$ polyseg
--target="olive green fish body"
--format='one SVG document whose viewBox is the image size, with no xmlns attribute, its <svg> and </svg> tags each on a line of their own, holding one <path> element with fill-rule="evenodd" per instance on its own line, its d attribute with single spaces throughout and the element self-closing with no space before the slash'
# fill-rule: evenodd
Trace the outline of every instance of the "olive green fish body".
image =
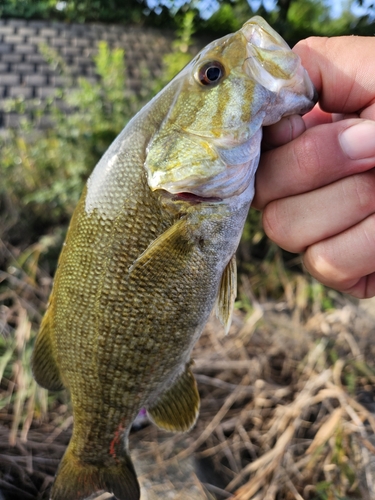
<svg viewBox="0 0 375 500">
<path fill-rule="evenodd" d="M 157 425 L 168 430 L 186 431 L 195 423 L 199 408 L 199 397 L 195 381 L 189 367 L 191 351 L 215 305 L 218 317 L 228 331 L 236 290 L 235 253 L 254 192 L 254 176 L 259 159 L 262 125 L 273 123 L 286 114 L 306 111 L 313 106 L 314 90 L 298 59 L 275 32 L 260 18 L 253 18 L 238 32 L 210 44 L 157 96 L 133 118 L 114 142 L 95 168 L 73 216 L 58 266 L 48 308 L 42 323 L 33 354 L 33 369 L 36 381 L 52 390 L 68 388 L 72 400 L 74 421 L 72 438 L 60 465 L 51 495 L 52 500 L 77 500 L 103 489 L 114 493 L 119 500 L 138 500 L 139 488 L 127 448 L 127 438 L 132 422 L 143 406 Z"/>
</svg>

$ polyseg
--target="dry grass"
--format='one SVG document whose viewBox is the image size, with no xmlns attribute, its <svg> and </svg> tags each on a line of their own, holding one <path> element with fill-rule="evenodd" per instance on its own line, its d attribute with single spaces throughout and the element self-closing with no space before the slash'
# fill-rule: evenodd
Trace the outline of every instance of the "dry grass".
<svg viewBox="0 0 375 500">
<path fill-rule="evenodd" d="M 321 304 L 306 302 L 312 284 L 300 274 L 291 279 L 284 276 L 284 301 L 255 300 L 249 279 L 242 279 L 241 303 L 245 309 L 236 311 L 230 333 L 225 337 L 216 319 L 211 320 L 194 351 L 194 369 L 202 400 L 199 421 L 188 435 L 172 435 L 147 425 L 131 434 L 131 448 L 141 482 L 148 491 L 147 498 L 264 500 L 375 499 L 375 365 L 374 318 L 361 307 L 338 295 L 333 296 L 334 308 L 324 312 Z M 45 499 L 61 456 L 69 439 L 72 420 L 65 395 L 49 396 L 32 381 L 29 364 L 32 340 L 40 318 L 41 304 L 47 299 L 50 281 L 35 267 L 32 273 L 25 263 L 0 273 L 3 286 L 0 291 L 2 336 L 0 363 L 1 386 L 0 433 L 0 491 L 5 499 Z"/>
<path fill-rule="evenodd" d="M 313 326 L 295 325 L 285 313 L 278 312 L 276 304 L 268 304 L 268 311 L 265 304 L 263 320 L 246 343 L 241 339 L 241 330 L 246 331 L 247 323 L 232 332 L 232 338 L 222 339 L 222 352 L 230 352 L 231 360 L 219 362 L 213 353 L 203 353 L 196 367 L 198 381 L 207 386 L 216 386 L 214 391 L 208 389 L 204 395 L 202 417 L 220 399 L 224 403 L 208 425 L 203 418 L 200 423 L 201 433 L 193 445 L 195 450 L 199 444 L 200 457 L 211 457 L 215 467 L 228 482 L 225 487 L 238 500 L 277 499 L 341 498 L 345 496 L 361 498 L 375 498 L 370 453 L 375 450 L 370 441 L 375 429 L 375 415 L 357 401 L 360 390 L 372 396 L 373 375 L 361 353 L 359 342 L 351 328 L 357 311 L 349 305 L 335 314 L 321 314 L 311 320 L 311 325 L 322 323 L 341 331 L 324 334 Z M 356 392 L 351 393 L 345 383 L 346 377 L 352 375 L 352 365 L 356 365 Z M 219 384 L 223 381 L 237 386 L 233 388 Z M 340 349 L 340 356 L 332 355 L 332 349 Z M 370 354 L 371 336 L 366 351 Z M 361 376 L 359 372 L 366 372 L 368 376 Z M 240 359 L 238 365 L 231 359 Z M 319 496 L 319 489 L 326 491 Z"/>
</svg>

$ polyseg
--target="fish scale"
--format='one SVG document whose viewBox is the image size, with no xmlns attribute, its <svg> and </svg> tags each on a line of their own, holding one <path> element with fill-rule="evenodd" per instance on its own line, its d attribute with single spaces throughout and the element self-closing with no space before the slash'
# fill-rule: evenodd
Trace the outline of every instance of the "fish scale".
<svg viewBox="0 0 375 500">
<path fill-rule="evenodd" d="M 130 121 L 98 163 L 89 179 L 73 216 L 59 261 L 48 307 L 36 340 L 32 361 L 34 376 L 39 384 L 51 390 L 68 389 L 72 400 L 74 425 L 71 440 L 60 464 L 51 493 L 51 500 L 80 500 L 99 490 L 110 491 L 120 500 L 139 500 L 139 487 L 128 449 L 128 433 L 140 409 L 146 408 L 150 418 L 160 427 L 171 431 L 187 431 L 195 424 L 199 409 L 199 395 L 191 368 L 191 351 L 214 308 L 225 329 L 229 330 L 236 291 L 236 273 L 235 254 L 254 193 L 254 178 L 260 155 L 261 126 L 278 121 L 282 116 L 310 111 L 316 98 L 314 89 L 299 59 L 263 19 L 254 16 L 237 32 L 209 44 L 152 100 Z"/>
</svg>

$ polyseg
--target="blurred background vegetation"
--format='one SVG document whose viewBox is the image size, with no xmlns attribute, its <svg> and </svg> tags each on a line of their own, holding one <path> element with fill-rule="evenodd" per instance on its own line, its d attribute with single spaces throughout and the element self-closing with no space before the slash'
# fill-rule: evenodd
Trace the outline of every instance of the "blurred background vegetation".
<svg viewBox="0 0 375 500">
<path fill-rule="evenodd" d="M 21 251 L 42 239 L 58 247 L 85 181 L 98 160 L 112 141 L 138 109 L 169 81 L 192 57 L 192 45 L 196 48 L 216 37 L 236 30 L 253 14 L 261 15 L 292 45 L 301 38 L 313 35 L 369 34 L 375 33 L 375 4 L 370 0 L 248 0 L 96 0 L 2 0 L 0 4 L 0 17 L 57 20 L 68 22 L 106 22 L 168 28 L 177 34 L 172 53 L 164 57 L 164 73 L 160 81 L 151 83 L 145 68 L 142 87 L 137 95 L 127 92 L 123 51 L 119 49 L 111 51 L 102 43 L 95 58 L 97 73 L 100 77 L 100 83 L 92 83 L 83 77 L 79 79 L 77 88 L 73 92 L 61 89 L 43 106 L 36 107 L 33 116 L 24 119 L 21 126 L 0 137 L 1 157 L 0 212 L 1 236 Z M 239 249 L 240 268 L 252 265 L 250 257 L 263 258 L 271 252 L 272 256 L 279 251 L 272 247 L 261 232 L 258 214 L 251 214 L 249 224 L 244 233 L 246 244 Z M 62 59 L 49 47 L 41 47 L 46 58 L 59 68 L 61 73 L 69 78 L 69 73 Z M 44 132 L 38 131 L 38 118 L 45 113 L 52 115 L 54 126 Z M 47 254 L 47 247 L 41 255 L 48 263 L 48 270 L 53 273 L 56 262 L 56 250 Z M 20 99 L 7 102 L 8 107 L 22 114 L 27 104 L 25 100 Z M 56 106 L 56 99 L 65 102 L 73 112 L 66 114 Z M 46 234 L 55 237 L 44 238 Z"/>
<path fill-rule="evenodd" d="M 61 89 L 41 107 L 37 106 L 32 115 L 26 114 L 19 127 L 10 130 L 0 136 L 0 297 L 6 298 L 1 302 L 8 308 L 26 290 L 34 289 L 27 307 L 32 324 L 32 343 L 48 294 L 49 286 L 40 286 L 53 276 L 68 224 L 85 182 L 98 160 L 129 119 L 189 61 L 193 55 L 191 47 L 202 45 L 211 39 L 237 29 L 253 14 L 261 14 L 291 43 L 310 35 L 368 34 L 375 31 L 375 6 L 357 1 L 333 0 L 327 3 L 315 0 L 246 1 L 242 0 L 204 0 L 188 2 L 181 0 L 65 0 L 1 0 L 0 17 L 57 20 L 69 22 L 111 22 L 169 28 L 177 33 L 172 52 L 164 57 L 164 71 L 159 81 L 150 81 L 145 67 L 142 89 L 136 94 L 127 91 L 124 52 L 121 48 L 110 50 L 105 42 L 100 42 L 95 60 L 96 71 L 100 78 L 98 84 L 80 77 L 75 89 Z M 260 213 L 251 210 L 238 252 L 239 273 L 247 278 L 246 294 L 240 285 L 239 307 L 251 309 L 251 297 L 259 299 L 291 300 L 298 292 L 299 300 L 305 304 L 305 317 L 309 317 L 310 312 L 331 307 L 334 294 L 306 275 L 301 287 L 302 268 L 299 257 L 282 251 L 263 234 Z M 64 62 L 52 48 L 40 47 L 45 57 L 69 79 L 69 71 Z M 45 113 L 51 115 L 54 126 L 46 130 L 38 130 L 38 118 Z M 16 99 L 7 103 L 8 107 L 22 114 L 28 104 L 24 99 Z M 5 330 L 11 338 L 17 322 L 5 321 Z M 55 100 L 63 101 L 71 111 L 65 114 Z"/>
<path fill-rule="evenodd" d="M 65 0 L 2 0 L 0 4 L 0 18 L 42 19 L 72 22 L 94 22 L 131 24 L 172 30 L 177 33 L 172 52 L 164 57 L 164 71 L 161 80 L 151 82 L 145 68 L 142 88 L 137 95 L 128 92 L 125 73 L 124 50 L 118 49 L 110 50 L 104 42 L 99 44 L 95 61 L 99 84 L 80 77 L 75 90 L 60 90 L 31 116 L 26 114 L 20 126 L 0 136 L 0 329 L 0 375 L 4 397 L 2 406 L 12 413 L 11 442 L 15 442 L 19 426 L 25 436 L 33 418 L 43 415 L 49 409 L 66 405 L 66 397 L 50 398 L 32 380 L 28 363 L 32 345 L 48 296 L 59 253 L 66 233 L 68 223 L 86 180 L 103 153 L 132 116 L 190 60 L 194 47 L 239 28 L 251 15 L 260 14 L 292 45 L 302 38 L 312 35 L 327 36 L 349 34 L 373 35 L 375 31 L 375 3 L 370 1 L 333 0 L 325 2 L 314 0 L 205 0 L 186 2 L 182 0 Z M 260 214 L 251 210 L 238 252 L 240 278 L 238 307 L 247 317 L 257 311 L 258 304 L 268 300 L 283 300 L 289 310 L 296 313 L 301 324 L 305 322 L 314 314 L 331 310 L 343 301 L 338 294 L 325 288 L 303 273 L 299 257 L 283 252 L 266 238 L 262 230 Z M 58 66 L 62 75 L 69 77 L 69 71 L 51 48 L 42 47 L 45 58 Z M 54 126 L 46 130 L 37 130 L 38 117 L 45 112 L 51 115 Z M 22 114 L 27 103 L 21 99 L 8 102 L 9 107 Z M 357 380 L 354 374 L 344 384 L 354 393 Z M 65 114 L 55 100 L 65 101 L 71 112 Z M 329 484 L 318 498 L 340 498 L 328 495 Z M 369 367 L 372 383 L 374 370 Z"/>
<path fill-rule="evenodd" d="M 182 17 L 188 12 L 195 13 L 195 30 L 198 35 L 222 35 L 238 29 L 247 18 L 256 13 L 263 16 L 284 38 L 291 41 L 311 35 L 374 34 L 374 23 L 375 5 L 373 0 L 223 0 L 56 0 L 2 0 L 0 4 L 0 17 L 51 19 L 73 22 L 104 22 L 164 27 L 171 29 L 177 29 Z"/>
</svg>

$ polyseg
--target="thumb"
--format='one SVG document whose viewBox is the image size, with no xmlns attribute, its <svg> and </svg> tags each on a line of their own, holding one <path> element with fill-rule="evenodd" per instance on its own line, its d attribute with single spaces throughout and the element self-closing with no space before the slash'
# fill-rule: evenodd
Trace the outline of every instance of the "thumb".
<svg viewBox="0 0 375 500">
<path fill-rule="evenodd" d="M 320 104 L 322 109 L 328 112 L 343 113 L 351 113 L 359 111 L 375 102 L 375 82 L 373 76 L 375 72 L 375 37 L 342 36 L 329 38 L 321 37 L 313 37 L 300 41 L 293 49 L 300 57 L 303 65 L 307 71 L 320 97 Z M 370 119 L 370 116 L 362 116 Z"/>
</svg>

